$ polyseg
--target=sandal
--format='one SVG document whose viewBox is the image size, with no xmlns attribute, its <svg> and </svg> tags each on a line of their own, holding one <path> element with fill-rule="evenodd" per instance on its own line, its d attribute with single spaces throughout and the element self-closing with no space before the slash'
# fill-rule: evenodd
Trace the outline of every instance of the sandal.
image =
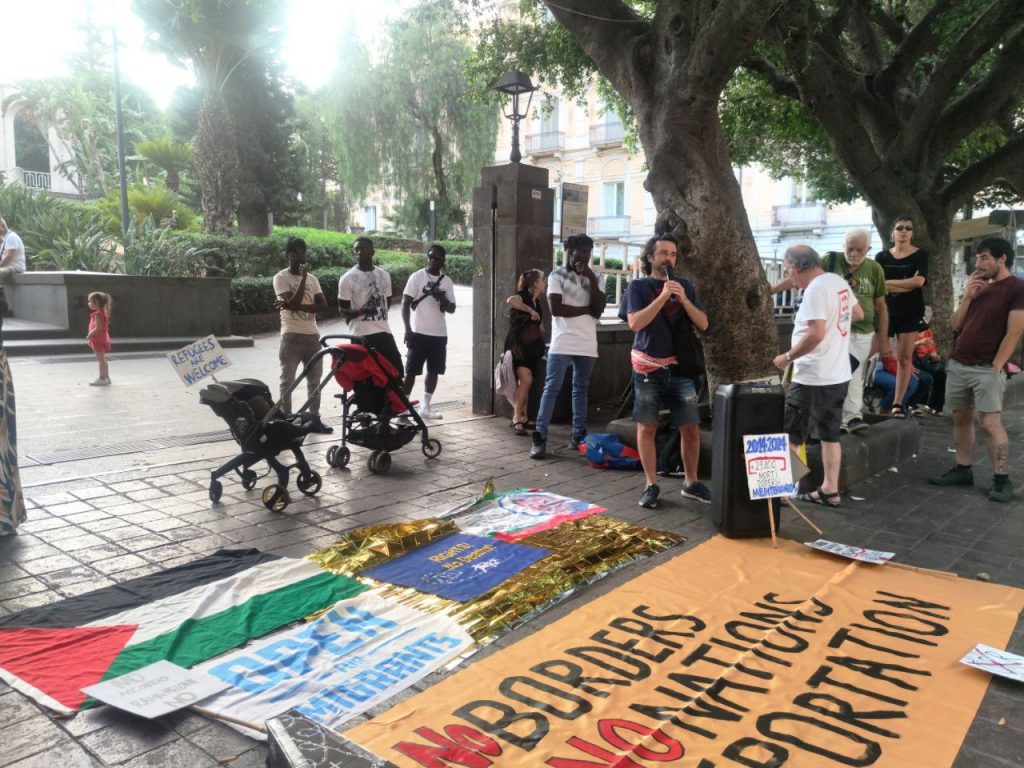
<svg viewBox="0 0 1024 768">
<path fill-rule="evenodd" d="M 895 405 L 891 408 L 890 415 L 894 418 L 900 419 L 904 419 L 908 416 L 900 405 Z"/>
<path fill-rule="evenodd" d="M 798 500 L 834 508 L 841 506 L 840 500 L 841 496 L 840 492 L 827 493 L 819 486 L 816 490 L 806 493 L 802 493 L 797 496 Z"/>
<path fill-rule="evenodd" d="M 513 427 L 514 433 L 518 436 L 526 436 L 529 434 L 525 422 L 514 422 Z"/>
</svg>

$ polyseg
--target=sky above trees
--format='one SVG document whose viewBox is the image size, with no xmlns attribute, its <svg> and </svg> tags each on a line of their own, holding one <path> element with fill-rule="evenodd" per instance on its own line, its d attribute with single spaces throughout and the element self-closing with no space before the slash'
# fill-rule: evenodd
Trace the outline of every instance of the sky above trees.
<svg viewBox="0 0 1024 768">
<path fill-rule="evenodd" d="M 90 12 L 97 23 L 107 25 L 117 22 L 123 76 L 150 93 L 161 108 L 167 107 L 176 86 L 192 86 L 194 79 L 189 71 L 169 64 L 165 57 L 147 47 L 142 23 L 131 11 L 131 0 L 37 0 L 6 4 L 4 12 L 4 62 L 0 72 L 0 82 L 9 84 L 19 80 L 41 78 L 70 73 L 65 57 L 67 52 L 77 50 L 81 40 L 80 26 Z M 412 0 L 377 0 L 371 3 L 349 0 L 326 3 L 321 0 L 283 0 L 288 6 L 283 56 L 288 74 L 312 90 L 328 83 L 339 56 L 338 46 L 348 28 L 352 28 L 370 44 L 386 19 L 413 5 Z"/>
</svg>

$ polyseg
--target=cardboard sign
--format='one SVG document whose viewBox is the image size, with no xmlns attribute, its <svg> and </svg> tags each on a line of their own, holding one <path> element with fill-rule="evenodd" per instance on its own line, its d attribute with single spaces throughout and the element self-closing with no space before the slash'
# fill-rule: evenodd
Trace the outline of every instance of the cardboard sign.
<svg viewBox="0 0 1024 768">
<path fill-rule="evenodd" d="M 177 373 L 186 385 L 190 386 L 200 380 L 230 366 L 231 362 L 227 357 L 215 336 L 211 335 L 196 341 L 168 354 L 167 357 Z"/>
<path fill-rule="evenodd" d="M 586 185 L 563 182 L 561 186 L 561 240 L 565 239 L 572 235 L 585 233 L 587 228 L 588 198 L 589 189 Z"/>
<path fill-rule="evenodd" d="M 766 499 L 774 497 L 791 496 L 796 492 L 791 461 L 788 435 L 784 433 L 778 434 L 752 435 L 743 435 L 744 457 L 749 494 L 752 500 Z"/>
<path fill-rule="evenodd" d="M 839 543 L 823 539 L 818 539 L 813 542 L 805 542 L 806 546 L 843 557 L 873 564 L 884 564 L 893 558 L 895 553 L 868 549 Z"/>
<path fill-rule="evenodd" d="M 966 655 L 961 659 L 961 663 L 991 674 L 996 675 L 1019 682 L 1024 682 L 1024 657 L 1016 654 L 979 643 Z"/>
<path fill-rule="evenodd" d="M 547 556 L 548 550 L 465 534 L 450 534 L 387 562 L 364 571 L 362 575 L 379 580 L 410 587 L 420 591 L 461 602 L 480 596 L 533 563 Z"/>
<path fill-rule="evenodd" d="M 150 719 L 187 707 L 226 689 L 230 686 L 205 673 L 186 669 L 165 660 L 161 660 L 132 672 L 82 689 L 84 693 L 98 700 L 128 712 Z"/>
</svg>

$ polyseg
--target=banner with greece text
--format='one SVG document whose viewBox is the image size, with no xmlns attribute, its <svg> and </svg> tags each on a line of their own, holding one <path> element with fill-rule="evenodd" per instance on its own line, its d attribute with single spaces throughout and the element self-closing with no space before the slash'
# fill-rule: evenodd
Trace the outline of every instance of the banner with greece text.
<svg viewBox="0 0 1024 768">
<path fill-rule="evenodd" d="M 563 619 L 466 668 L 344 735 L 400 767 L 437 766 L 592 768 L 646 768 L 668 764 L 695 768 L 883 766 L 889 768 L 937 768 L 951 765 L 988 685 L 989 677 L 958 662 L 978 641 L 1004 649 L 1024 603 L 1024 591 L 904 567 L 851 562 L 789 542 L 743 541 L 715 538 L 590 602 Z"/>
</svg>

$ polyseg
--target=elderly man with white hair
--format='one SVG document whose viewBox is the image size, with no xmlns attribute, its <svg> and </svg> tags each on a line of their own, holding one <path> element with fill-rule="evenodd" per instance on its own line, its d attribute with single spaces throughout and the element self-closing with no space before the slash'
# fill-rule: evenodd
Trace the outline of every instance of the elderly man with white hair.
<svg viewBox="0 0 1024 768">
<path fill-rule="evenodd" d="M 846 232 L 843 252 L 827 252 L 821 257 L 820 264 L 824 271 L 838 275 L 848 282 L 864 314 L 863 319 L 853 322 L 849 339 L 849 354 L 858 361 L 859 367 L 852 375 L 843 406 L 842 432 L 857 432 L 867 427 L 862 417 L 865 364 L 873 349 L 885 354 L 889 349 L 887 304 L 885 300 L 886 288 L 884 269 L 876 261 L 867 258 L 871 236 L 867 229 L 857 228 Z M 773 293 L 792 289 L 794 285 L 790 277 L 772 287 Z"/>
<path fill-rule="evenodd" d="M 805 443 L 812 433 L 820 440 L 824 479 L 818 489 L 798 496 L 802 500 L 833 507 L 840 506 L 839 479 L 841 459 L 840 431 L 843 405 L 851 377 L 849 342 L 851 323 L 863 319 L 863 311 L 854 297 L 849 283 L 841 277 L 822 268 L 817 252 L 808 245 L 794 245 L 787 250 L 783 260 L 793 287 L 803 290 L 801 305 L 795 316 L 790 349 L 774 358 L 773 364 L 783 371 L 792 363 L 793 376 L 786 396 L 784 426 L 794 445 Z"/>
</svg>

